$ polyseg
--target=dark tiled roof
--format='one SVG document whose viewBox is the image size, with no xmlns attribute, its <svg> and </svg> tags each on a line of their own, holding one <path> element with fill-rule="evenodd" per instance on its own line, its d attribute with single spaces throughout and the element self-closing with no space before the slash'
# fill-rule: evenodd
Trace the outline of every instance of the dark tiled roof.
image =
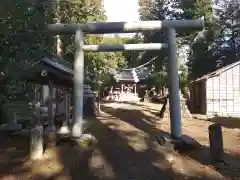
<svg viewBox="0 0 240 180">
<path fill-rule="evenodd" d="M 134 81 L 133 77 L 132 70 L 123 70 L 118 73 L 120 75 L 118 76 L 120 81 Z M 149 71 L 141 71 L 141 72 L 137 70 L 136 71 L 136 72 L 138 76 L 139 80 L 143 80 L 147 79 L 149 75 Z"/>
<path fill-rule="evenodd" d="M 73 66 L 69 63 L 56 55 L 50 51 L 45 49 L 41 49 L 36 52 L 35 57 L 32 57 L 35 59 L 35 63 L 33 65 L 26 69 L 22 76 L 20 78 L 24 80 L 30 81 L 41 84 L 44 84 L 48 83 L 50 77 L 56 84 L 61 85 L 68 85 L 68 86 L 72 84 L 73 72 Z M 47 78 L 41 75 L 43 69 L 50 73 L 49 77 Z"/>
<path fill-rule="evenodd" d="M 46 64 L 51 66 L 55 68 L 65 72 L 69 74 L 72 74 L 73 76 L 73 65 L 61 58 L 55 55 L 55 54 L 48 50 L 45 49 L 40 52 L 40 61 L 46 63 Z"/>
<path fill-rule="evenodd" d="M 238 62 L 235 62 L 226 66 L 223 67 L 214 71 L 199 78 L 193 81 L 189 82 L 189 84 L 193 84 L 200 81 L 205 80 L 212 77 L 216 76 L 234 67 L 240 64 L 240 61 L 236 61 Z"/>
</svg>

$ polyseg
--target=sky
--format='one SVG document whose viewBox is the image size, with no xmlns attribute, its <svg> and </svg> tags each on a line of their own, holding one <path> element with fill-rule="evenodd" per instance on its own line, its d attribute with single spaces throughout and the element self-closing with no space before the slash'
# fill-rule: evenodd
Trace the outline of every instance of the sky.
<svg viewBox="0 0 240 180">
<path fill-rule="evenodd" d="M 104 0 L 104 7 L 106 12 L 107 18 L 107 20 L 112 22 L 123 21 L 137 21 L 139 20 L 139 16 L 138 9 L 139 9 L 138 4 L 138 0 Z M 127 34 L 124 36 L 131 36 L 134 34 Z M 123 36 L 123 34 L 120 35 Z"/>
<path fill-rule="evenodd" d="M 104 6 L 106 13 L 107 17 L 107 21 L 113 22 L 122 21 L 139 21 L 139 15 L 138 11 L 139 7 L 138 4 L 138 0 L 103 0 L 104 2 Z M 180 61 L 179 63 L 181 64 L 185 62 L 187 57 L 187 51 L 188 47 L 181 47 L 183 48 L 179 50 Z M 135 34 L 129 33 L 127 34 L 119 34 L 120 36 L 125 37 L 131 37 Z"/>
</svg>

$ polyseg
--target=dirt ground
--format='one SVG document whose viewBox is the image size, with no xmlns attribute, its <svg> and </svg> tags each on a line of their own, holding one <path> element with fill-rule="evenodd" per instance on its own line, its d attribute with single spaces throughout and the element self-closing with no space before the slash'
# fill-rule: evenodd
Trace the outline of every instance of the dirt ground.
<svg viewBox="0 0 240 180">
<path fill-rule="evenodd" d="M 196 150 L 183 154 L 179 154 L 169 148 L 160 146 L 155 139 L 155 135 L 168 134 L 170 129 L 168 118 L 161 120 L 154 115 L 159 111 L 162 106 L 151 104 L 132 104 L 110 103 L 102 106 L 102 113 L 88 131 L 96 138 L 96 143 L 87 147 L 81 147 L 77 144 L 68 142 L 59 142 L 56 147 L 46 150 L 42 161 L 32 162 L 27 160 L 28 148 L 28 140 L 17 137 L 6 140 L 6 137 L 0 137 L 0 179 L 11 180 L 15 179 L 26 180 L 47 180 L 99 180 L 125 180 L 129 179 L 138 180 L 157 180 L 161 179 L 165 180 L 198 179 L 206 180 L 229 179 L 240 179 L 240 124 L 235 120 L 224 119 L 220 119 L 223 129 L 225 156 L 225 164 L 218 164 L 218 166 L 211 164 L 211 159 L 209 155 L 208 132 L 208 126 L 218 120 L 214 119 L 205 120 L 196 118 L 183 120 L 183 133 L 196 139 L 202 146 Z"/>
</svg>

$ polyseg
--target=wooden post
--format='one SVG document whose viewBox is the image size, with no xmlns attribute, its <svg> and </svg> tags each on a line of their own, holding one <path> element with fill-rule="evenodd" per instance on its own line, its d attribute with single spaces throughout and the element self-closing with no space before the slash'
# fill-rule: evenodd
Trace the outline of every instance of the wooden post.
<svg viewBox="0 0 240 180">
<path fill-rule="evenodd" d="M 69 89 L 68 93 L 69 91 L 69 108 L 70 116 L 68 116 L 68 124 L 71 125 L 72 123 L 72 114 L 73 116 L 72 112 L 73 114 L 72 109 L 72 89 Z"/>
<path fill-rule="evenodd" d="M 12 123 L 15 124 L 17 124 L 17 112 L 14 112 L 13 119 Z"/>
<path fill-rule="evenodd" d="M 49 97 L 49 89 L 48 85 L 43 85 L 42 88 L 42 94 L 41 92 L 42 100 L 42 104 L 45 105 Z"/>
<path fill-rule="evenodd" d="M 124 101 L 124 84 L 121 84 L 121 101 Z"/>
<path fill-rule="evenodd" d="M 64 126 L 67 126 L 68 125 L 69 115 L 69 105 L 70 107 L 69 100 L 69 94 L 70 94 L 68 90 L 66 90 L 65 93 L 65 117 Z"/>
<path fill-rule="evenodd" d="M 54 90 L 53 83 L 51 80 L 49 83 L 49 92 L 48 111 L 49 128 L 52 130 L 54 129 L 55 131 L 54 120 Z"/>
<path fill-rule="evenodd" d="M 54 91 L 53 82 L 51 81 L 49 81 L 49 91 L 48 108 L 48 126 L 45 131 L 46 138 L 47 143 L 45 143 L 49 146 L 55 145 L 56 131 L 54 121 L 54 104 L 53 106 L 54 98 Z"/>
<path fill-rule="evenodd" d="M 65 116 L 63 120 L 63 122 L 62 126 L 59 131 L 60 134 L 66 134 L 70 133 L 68 126 L 69 116 L 69 92 L 67 89 L 64 93 L 64 103 L 65 113 L 64 111 Z"/>
</svg>

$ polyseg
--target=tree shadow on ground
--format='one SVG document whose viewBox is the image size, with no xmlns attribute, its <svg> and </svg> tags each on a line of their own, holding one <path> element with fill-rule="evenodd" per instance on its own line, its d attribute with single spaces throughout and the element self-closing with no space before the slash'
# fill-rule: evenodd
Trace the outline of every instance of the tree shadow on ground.
<svg viewBox="0 0 240 180">
<path fill-rule="evenodd" d="M 119 108 L 116 109 L 114 108 L 104 106 L 102 107 L 102 111 L 103 111 L 114 116 L 127 123 L 132 125 L 136 128 L 145 132 L 154 138 L 155 138 L 156 135 L 168 135 L 170 134 L 164 131 L 160 131 L 159 129 L 156 129 L 155 124 L 156 124 L 158 120 L 157 120 L 152 117 L 148 116 L 144 114 L 139 110 L 131 110 Z"/>
<path fill-rule="evenodd" d="M 219 124 L 227 128 L 231 128 L 232 129 L 236 128 L 240 129 L 240 118 L 228 117 L 221 117 L 215 116 L 217 117 L 209 118 L 207 120 L 212 122 L 215 123 Z"/>
<path fill-rule="evenodd" d="M 124 104 L 127 104 L 137 106 L 141 108 L 143 108 L 149 111 L 159 111 L 153 108 L 151 108 L 148 106 L 140 103 L 130 102 L 124 102 Z M 152 103 L 158 105 L 160 106 L 158 107 L 163 107 L 161 106 L 165 103 Z"/>
<path fill-rule="evenodd" d="M 226 176 L 231 177 L 231 179 L 239 179 L 240 177 L 240 158 L 239 154 L 234 154 L 224 153 L 223 157 L 224 161 L 222 162 L 213 162 L 211 157 L 210 154 L 210 148 L 206 146 L 202 145 L 200 148 L 193 151 L 191 151 L 185 154 L 187 156 L 191 158 L 196 160 L 201 163 L 208 166 L 211 166 L 223 175 Z"/>
<path fill-rule="evenodd" d="M 66 143 L 62 142 L 55 147 L 54 150 L 53 157 L 46 158 L 46 157 L 41 160 L 37 161 L 33 161 L 29 160 L 29 151 L 30 143 L 29 138 L 25 136 L 21 136 L 1 135 L 0 138 L 0 180 L 56 180 L 60 180 L 80 179 L 78 174 L 81 174 L 81 179 L 92 180 L 98 180 L 90 172 L 88 166 L 86 166 L 88 159 L 92 153 L 92 149 L 82 149 L 76 148 L 75 144 L 67 142 Z M 53 166 L 59 166 L 56 162 L 59 157 L 60 159 L 60 163 L 64 162 L 64 164 L 59 165 L 64 168 L 61 168 L 56 173 L 56 168 Z M 53 169 L 53 172 L 50 170 Z"/>
<path fill-rule="evenodd" d="M 151 104 L 155 104 L 159 106 L 160 107 L 161 107 L 160 109 L 152 108 L 146 105 L 133 102 L 124 102 L 124 104 L 127 104 L 137 106 L 144 110 L 144 111 L 148 112 L 157 117 L 160 117 L 162 120 L 165 116 L 166 119 L 166 116 L 169 116 L 168 111 L 168 109 L 166 112 L 166 105 L 164 109 L 163 105 L 164 107 L 164 103 L 153 103 Z"/>
<path fill-rule="evenodd" d="M 24 167 L 24 163 L 28 157 L 29 151 L 29 139 L 20 137 L 12 137 L 11 135 L 1 134 L 0 135 L 0 179 L 3 179 L 4 176 L 10 175 L 14 173 L 16 175 L 20 175 L 28 172 L 29 170 L 28 168 Z"/>
<path fill-rule="evenodd" d="M 69 141 L 61 141 L 53 148 L 56 153 L 56 157 L 62 167 L 58 172 L 51 170 L 51 163 L 57 159 L 51 158 L 45 161 L 33 162 L 27 166 L 23 162 L 10 166 L 5 169 L 5 173 L 2 173 L 0 179 L 7 176 L 15 177 L 15 179 L 25 180 L 29 179 L 34 180 L 77 180 L 81 179 L 86 180 L 95 180 L 99 179 L 110 180 L 123 180 L 131 179 L 144 180 L 149 179 L 156 180 L 160 179 L 167 180 L 177 179 L 182 180 L 187 178 L 194 180 L 198 179 L 213 180 L 213 178 L 200 173 L 189 176 L 188 177 L 184 174 L 172 170 L 172 164 L 167 161 L 164 153 L 161 153 L 161 151 L 166 151 L 164 147 L 159 147 L 160 151 L 155 151 L 154 144 L 150 143 L 149 148 L 143 151 L 138 151 L 131 146 L 128 141 L 117 131 L 112 129 L 107 125 L 96 119 L 96 123 L 87 131 L 92 134 L 97 138 L 97 143 L 91 146 L 85 147 L 80 147 L 78 143 Z M 50 170 L 46 173 L 42 172 L 31 174 L 31 168 L 34 166 L 40 169 L 42 166 Z M 161 166 L 159 167 L 154 164 L 157 160 Z M 128 136 L 133 136 L 135 132 L 129 132 Z"/>
<path fill-rule="evenodd" d="M 131 146 L 129 144 L 128 140 L 123 137 L 119 132 L 110 128 L 105 124 L 99 122 L 95 130 L 90 130 L 98 140 L 98 144 L 97 147 L 105 159 L 112 168 L 112 176 L 105 177 L 102 179 L 124 179 L 136 179 L 140 180 L 151 179 L 156 179 L 156 180 L 160 178 L 165 180 L 177 178 L 178 179 L 186 179 L 186 176 L 182 174 L 173 171 L 170 163 L 166 160 L 166 155 L 161 152 L 168 151 L 163 147 L 159 147 L 160 151 L 156 151 L 153 143 L 148 143 L 149 147 L 143 151 L 137 151 Z M 212 179 L 203 175 L 195 174 L 195 176 L 189 176 L 188 179 Z M 158 161 L 161 165 L 161 167 L 155 166 L 154 162 Z M 133 136 L 135 132 L 128 132 L 127 136 Z"/>
<path fill-rule="evenodd" d="M 91 158 L 93 151 L 94 153 L 94 149 L 93 147 L 87 148 L 89 147 L 81 147 L 78 143 L 74 142 L 72 143 L 69 141 L 63 141 L 58 143 L 58 148 L 57 155 L 61 164 L 63 165 L 63 171 L 57 176 L 62 176 L 66 178 L 75 180 L 82 179 L 96 180 L 99 178 L 94 175 L 94 174 L 89 166 L 89 159 Z"/>
<path fill-rule="evenodd" d="M 229 176 L 233 178 L 233 179 L 240 178 L 240 164 L 239 155 L 232 155 L 225 153 L 224 156 L 226 163 L 224 166 L 219 167 L 211 162 L 210 151 L 209 147 L 201 145 L 201 147 L 195 150 L 182 154 L 182 155 L 198 161 L 199 162 L 204 165 L 211 166 L 223 175 Z M 116 108 L 116 109 L 109 107 L 103 106 L 102 109 L 105 112 L 119 118 L 120 119 L 125 122 L 132 125 L 138 129 L 143 131 L 148 134 L 154 138 L 155 138 L 156 135 L 163 134 L 168 135 L 168 133 L 155 128 L 155 125 L 153 124 L 146 123 L 146 121 L 141 119 L 149 119 L 151 122 L 154 122 L 154 120 L 151 120 L 152 118 L 145 115 L 139 110 L 128 110 L 120 108 Z"/>
<path fill-rule="evenodd" d="M 164 157 L 160 154 L 158 154 L 152 150 L 148 150 L 143 152 L 138 152 L 132 147 L 128 143 L 127 139 L 124 139 L 117 131 L 113 130 L 103 123 L 99 123 L 97 128 L 100 128 L 96 131 L 92 131 L 94 135 L 98 140 L 98 147 L 105 160 L 109 163 L 112 168 L 112 172 L 113 176 L 111 179 L 137 179 L 141 180 L 148 179 L 157 179 L 160 177 L 167 180 L 171 178 L 171 173 L 167 173 L 168 169 L 159 169 L 152 164 L 153 160 L 159 158 L 164 161 Z M 104 131 L 104 134 L 100 133 Z M 99 129 L 101 130 L 99 134 Z"/>
<path fill-rule="evenodd" d="M 115 124 L 112 123 L 106 124 L 99 120 L 96 120 L 95 124 L 87 131 L 94 135 L 97 140 L 97 143 L 88 147 L 80 147 L 78 143 L 67 141 L 60 141 L 55 149 L 56 157 L 61 165 L 63 167 L 57 172 L 39 173 L 29 176 L 31 170 L 31 166 L 45 166 L 51 170 L 49 163 L 55 159 L 50 159 L 45 162 L 36 162 L 27 166 L 23 163 L 25 159 L 13 162 L 7 165 L 0 164 L 0 179 L 8 175 L 12 175 L 19 178 L 21 180 L 25 180 L 29 179 L 34 180 L 77 180 L 81 179 L 85 180 L 95 180 L 100 179 L 113 180 L 138 179 L 136 180 L 157 179 L 171 180 L 175 178 L 179 180 L 188 178 L 186 179 L 198 180 L 196 179 L 211 180 L 216 179 L 216 177 L 211 177 L 206 174 L 193 172 L 191 176 L 184 173 L 173 171 L 171 162 L 168 161 L 166 157 L 166 151 L 169 151 L 169 155 L 173 152 L 165 148 L 157 145 L 153 140 L 158 133 L 167 134 L 167 132 L 161 131 L 155 127 L 155 120 L 151 117 L 147 116 L 138 110 L 115 109 L 103 106 L 102 110 L 148 134 L 153 138 L 148 138 L 148 148 L 143 151 L 139 151 L 132 147 L 126 137 L 136 136 L 135 132 L 121 132 L 115 129 L 109 127 Z M 209 148 L 202 145 L 202 148 L 194 152 L 193 152 L 184 155 L 207 165 L 209 164 Z M 231 175 L 232 179 L 236 179 L 240 177 L 239 171 L 235 172 L 229 168 L 217 169 L 221 174 Z M 29 141 L 25 140 L 24 143 L 19 144 L 19 140 L 17 138 L 14 143 L 19 150 L 29 145 Z M 236 157 L 225 154 L 226 157 L 231 160 L 236 159 Z M 27 157 L 28 149 L 20 156 Z M 2 142 L 1 147 L 6 149 L 7 145 L 4 147 Z M 155 164 L 157 160 L 158 165 Z"/>
</svg>

